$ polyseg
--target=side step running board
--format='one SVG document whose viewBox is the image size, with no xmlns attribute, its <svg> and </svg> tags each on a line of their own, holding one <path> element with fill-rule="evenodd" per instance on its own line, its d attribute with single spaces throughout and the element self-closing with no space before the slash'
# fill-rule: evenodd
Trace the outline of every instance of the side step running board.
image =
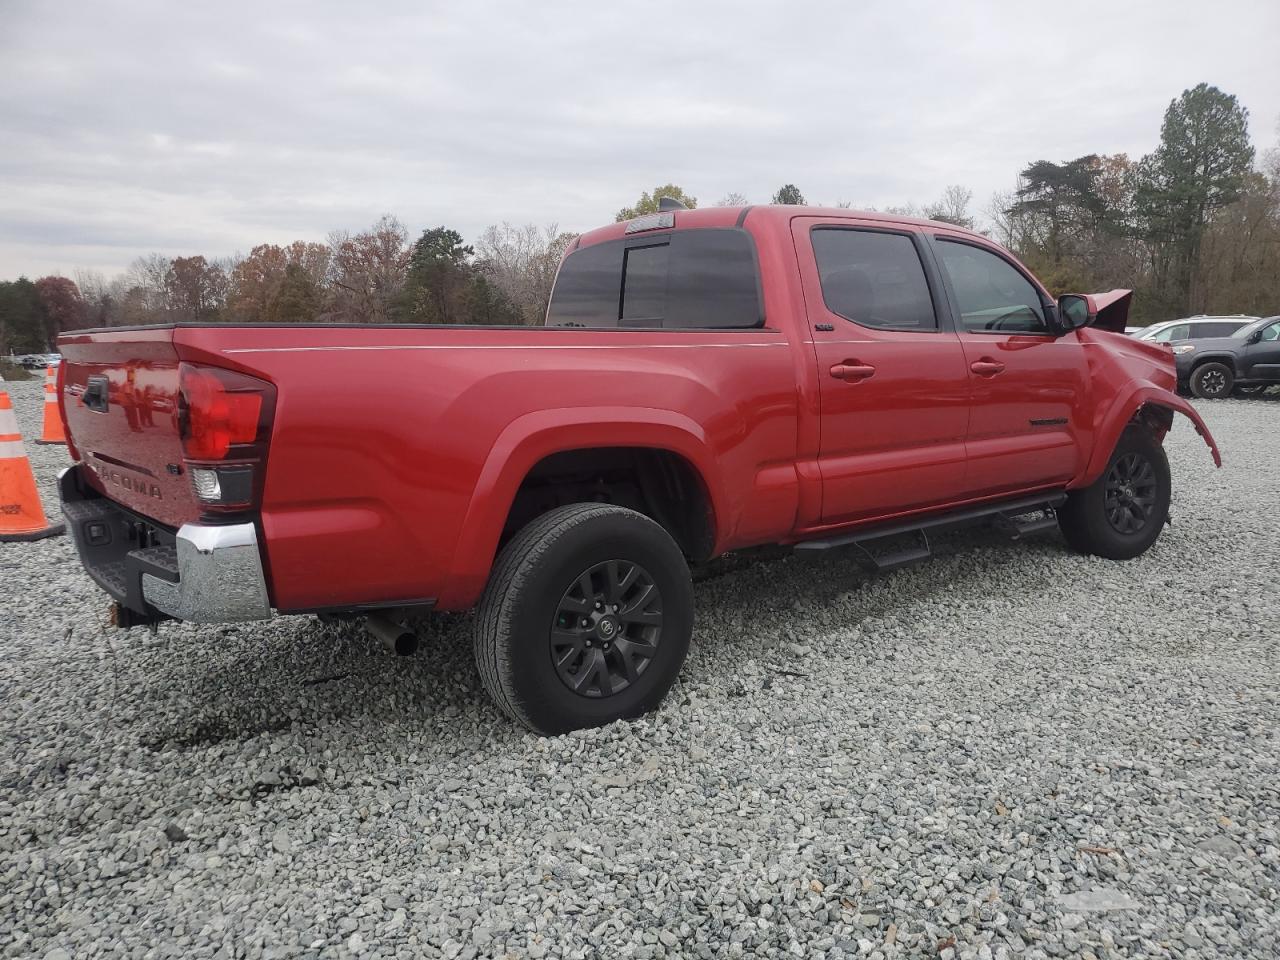
<svg viewBox="0 0 1280 960">
<path fill-rule="evenodd" d="M 1011 515 L 1006 511 L 1001 513 L 995 522 L 996 527 L 1016 540 L 1026 535 L 1057 529 L 1057 519 L 1056 512 L 1053 506 L 1046 506 L 1039 516 L 1019 516 Z"/>
<path fill-rule="evenodd" d="M 874 542 L 906 534 L 920 534 L 922 545 L 878 557 L 868 554 L 879 569 L 890 569 L 931 556 L 926 533 L 992 522 L 1014 538 L 1054 528 L 1057 523 L 1055 509 L 1067 500 L 1063 492 L 989 504 L 888 524 L 883 524 L 824 539 L 807 540 L 794 545 L 795 550 L 820 551 L 855 545 L 865 548 Z M 1042 514 L 1033 518 L 1027 514 Z"/>
<path fill-rule="evenodd" d="M 887 572 L 925 560 L 932 556 L 931 548 L 926 535 L 920 530 L 919 535 L 920 542 L 918 546 L 904 548 L 888 553 L 878 554 L 869 549 L 875 541 L 869 541 L 861 544 L 867 557 L 879 572 Z"/>
</svg>

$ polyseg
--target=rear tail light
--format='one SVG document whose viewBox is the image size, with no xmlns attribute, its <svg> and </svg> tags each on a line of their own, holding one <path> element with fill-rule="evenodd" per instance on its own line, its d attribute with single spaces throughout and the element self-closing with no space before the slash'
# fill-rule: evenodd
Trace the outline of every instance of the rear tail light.
<svg viewBox="0 0 1280 960">
<path fill-rule="evenodd" d="M 256 507 L 260 501 L 266 456 L 274 412 L 276 393 L 273 384 L 238 372 L 182 362 L 179 367 L 178 422 L 184 457 L 196 497 L 209 511 L 238 511 Z"/>
</svg>

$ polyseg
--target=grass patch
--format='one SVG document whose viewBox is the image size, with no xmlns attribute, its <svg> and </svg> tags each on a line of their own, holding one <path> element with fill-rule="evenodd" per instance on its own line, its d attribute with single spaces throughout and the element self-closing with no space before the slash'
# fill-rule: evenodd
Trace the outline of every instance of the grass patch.
<svg viewBox="0 0 1280 960">
<path fill-rule="evenodd" d="M 0 358 L 0 375 L 5 381 L 12 382 L 24 381 L 33 379 L 32 375 L 23 367 L 10 361 Z"/>
</svg>

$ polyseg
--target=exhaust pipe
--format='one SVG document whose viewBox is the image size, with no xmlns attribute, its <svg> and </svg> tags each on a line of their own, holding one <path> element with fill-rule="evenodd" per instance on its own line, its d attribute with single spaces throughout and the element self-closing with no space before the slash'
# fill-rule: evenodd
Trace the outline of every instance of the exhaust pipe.
<svg viewBox="0 0 1280 960">
<path fill-rule="evenodd" d="M 366 630 L 388 650 L 399 656 L 406 657 L 415 653 L 418 646 L 418 638 L 415 632 L 381 615 L 369 615 L 366 621 Z"/>
</svg>

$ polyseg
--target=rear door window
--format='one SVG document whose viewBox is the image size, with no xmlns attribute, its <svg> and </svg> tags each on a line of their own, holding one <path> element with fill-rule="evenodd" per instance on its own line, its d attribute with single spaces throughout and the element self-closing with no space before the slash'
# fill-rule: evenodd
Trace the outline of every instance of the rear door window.
<svg viewBox="0 0 1280 960">
<path fill-rule="evenodd" d="M 824 300 L 829 311 L 862 326 L 901 330 L 932 331 L 938 328 L 937 317 L 920 257 L 911 237 L 903 234 L 837 227 L 817 227 L 811 234 Z"/>
<path fill-rule="evenodd" d="M 1243 325 L 1243 321 L 1214 321 L 1195 324 L 1190 335 L 1195 338 L 1207 338 L 1228 337 L 1233 334 Z"/>
<path fill-rule="evenodd" d="M 559 270 L 546 321 L 547 326 L 648 327 L 671 329 L 752 328 L 764 325 L 754 245 L 744 229 L 683 229 L 651 238 L 630 238 L 593 245 L 571 253 Z"/>
</svg>

